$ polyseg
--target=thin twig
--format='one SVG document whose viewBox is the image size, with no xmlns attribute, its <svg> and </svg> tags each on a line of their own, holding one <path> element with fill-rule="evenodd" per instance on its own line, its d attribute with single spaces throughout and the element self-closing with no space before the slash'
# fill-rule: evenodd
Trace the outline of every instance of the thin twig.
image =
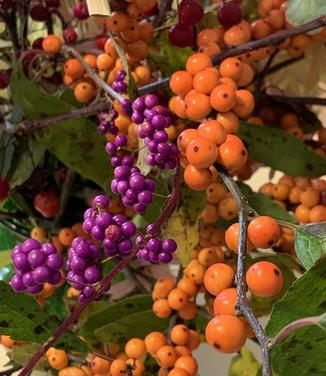
<svg viewBox="0 0 326 376">
<path fill-rule="evenodd" d="M 314 325 L 318 325 L 319 323 L 322 319 L 324 315 L 319 315 L 321 316 L 315 316 L 299 319 L 290 323 L 280 330 L 276 335 L 270 342 L 269 347 L 272 348 L 278 343 L 282 342 L 286 337 L 294 331 L 300 328 Z"/>
<path fill-rule="evenodd" d="M 56 116 L 48 117 L 43 118 L 35 120 L 27 120 L 17 124 L 13 129 L 12 132 L 19 135 L 26 134 L 30 132 L 50 126 L 64 121 L 69 120 L 80 118 L 85 118 L 98 113 L 99 112 L 107 110 L 111 107 L 111 103 L 105 98 L 104 98 L 79 109 L 74 109 Z"/>
<path fill-rule="evenodd" d="M 317 29 L 326 25 L 326 16 L 324 15 L 309 22 L 290 29 L 280 31 L 268 36 L 268 37 L 258 40 L 248 42 L 248 43 L 229 48 L 225 50 L 218 55 L 212 56 L 212 61 L 214 65 L 218 65 L 221 62 L 226 58 L 236 56 L 255 50 L 265 47 L 277 45 L 279 44 L 288 38 L 297 35 L 313 30 Z M 163 79 L 151 84 L 143 86 L 138 89 L 139 94 L 144 94 L 155 90 L 160 87 L 168 85 L 169 77 Z"/>
<path fill-rule="evenodd" d="M 174 0 L 158 0 L 158 14 L 156 18 L 154 19 L 153 24 L 156 28 L 157 27 L 161 25 L 165 22 L 167 14 L 171 9 L 171 8 L 173 1 Z"/>
<path fill-rule="evenodd" d="M 263 94 L 259 97 L 262 98 L 268 98 L 277 102 L 291 104 L 300 104 L 313 105 L 326 106 L 326 98 L 316 97 L 306 97 L 296 96 L 276 95 L 264 93 L 260 93 Z"/>
<path fill-rule="evenodd" d="M 53 225 L 55 228 L 59 225 L 62 218 L 65 212 L 69 198 L 71 193 L 72 187 L 77 175 L 75 171 L 68 169 L 66 177 L 61 191 L 60 202 L 60 207 L 58 212 L 54 220 Z"/>
<path fill-rule="evenodd" d="M 287 59 L 271 67 L 266 71 L 265 76 L 266 76 L 280 70 L 304 59 L 304 55 L 299 57 Z M 257 78 L 259 76 L 258 74 Z"/>
<path fill-rule="evenodd" d="M 114 91 L 111 86 L 101 79 L 95 71 L 87 64 L 83 58 L 83 56 L 74 48 L 70 46 L 63 46 L 61 51 L 65 51 L 73 55 L 81 64 L 89 77 L 95 82 L 97 86 L 101 88 L 108 94 L 113 98 L 119 102 L 122 102 L 125 98 L 120 94 Z"/>
<path fill-rule="evenodd" d="M 35 365 L 45 353 L 61 336 L 67 329 L 77 321 L 81 314 L 92 301 L 99 297 L 110 289 L 112 279 L 124 269 L 132 259 L 136 256 L 138 252 L 144 245 L 147 239 L 144 236 L 144 240 L 134 247 L 132 253 L 120 261 L 112 270 L 112 271 L 99 282 L 94 292 L 78 306 L 54 332 L 50 338 L 44 343 L 40 349 L 29 361 L 24 368 L 19 374 L 19 376 L 28 376 Z M 173 187 L 171 195 L 167 204 L 149 233 L 150 236 L 154 236 L 161 232 L 161 227 L 172 215 L 179 202 L 180 196 L 180 186 L 179 167 L 177 167 L 175 173 L 173 181 Z"/>
<path fill-rule="evenodd" d="M 267 62 L 262 70 L 256 77 L 254 81 L 255 81 L 256 85 L 256 92 L 260 91 L 261 88 L 265 77 L 269 68 L 278 52 L 278 50 L 276 50 L 270 56 Z"/>
<path fill-rule="evenodd" d="M 236 281 L 237 285 L 237 309 L 239 315 L 244 315 L 250 324 L 260 345 L 262 357 L 262 376 L 272 376 L 269 348 L 269 339 L 255 316 L 249 306 L 246 294 L 247 288 L 245 276 L 246 276 L 246 259 L 247 237 L 247 233 L 248 217 L 251 210 L 244 196 L 236 183 L 223 167 L 217 164 L 216 167 L 223 182 L 227 187 L 237 204 L 238 210 L 239 231 L 238 244 L 238 257 Z"/>
</svg>

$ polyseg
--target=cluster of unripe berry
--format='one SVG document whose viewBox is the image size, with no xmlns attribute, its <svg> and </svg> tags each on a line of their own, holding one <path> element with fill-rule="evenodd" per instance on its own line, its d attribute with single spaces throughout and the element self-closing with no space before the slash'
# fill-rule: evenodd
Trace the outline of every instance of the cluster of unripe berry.
<svg viewBox="0 0 326 376">
<path fill-rule="evenodd" d="M 282 176 L 276 184 L 270 182 L 265 184 L 260 188 L 260 192 L 264 193 L 272 198 L 279 204 L 286 209 L 293 212 L 298 222 L 303 223 L 320 222 L 326 220 L 326 205 L 325 196 L 326 184 L 324 180 L 320 179 L 312 179 L 304 177 L 300 177 Z"/>
</svg>

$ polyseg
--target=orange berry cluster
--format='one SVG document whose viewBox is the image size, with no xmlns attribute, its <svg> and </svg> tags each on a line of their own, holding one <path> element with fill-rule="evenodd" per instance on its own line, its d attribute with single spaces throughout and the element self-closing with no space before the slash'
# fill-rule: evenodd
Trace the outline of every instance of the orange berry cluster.
<svg viewBox="0 0 326 376">
<path fill-rule="evenodd" d="M 298 222 L 303 223 L 320 222 L 326 220 L 326 204 L 325 199 L 326 181 L 322 179 L 311 179 L 304 177 L 296 177 L 284 176 L 279 179 L 278 183 L 266 183 L 260 188 L 260 192 L 264 193 L 272 198 L 286 209 L 293 211 Z"/>
<path fill-rule="evenodd" d="M 192 299 L 194 299 L 198 291 L 198 287 L 192 279 L 183 277 L 177 284 L 172 276 L 166 276 L 156 281 L 152 293 L 152 297 L 154 302 L 152 308 L 155 315 L 160 318 L 166 318 L 172 315 L 176 311 L 180 318 L 186 320 L 190 320 L 196 317 L 197 313 L 197 307 L 195 303 Z"/>
<path fill-rule="evenodd" d="M 171 98 L 170 107 L 171 111 L 181 118 L 188 118 L 194 120 L 201 120 L 207 117 L 213 109 L 220 113 L 227 113 L 231 111 L 240 118 L 247 118 L 254 109 L 254 99 L 252 94 L 247 90 L 237 88 L 246 86 L 253 80 L 254 73 L 251 67 L 247 64 L 242 62 L 237 58 L 228 58 L 223 61 L 218 69 L 213 67 L 211 59 L 205 53 L 195 53 L 188 58 L 186 65 L 186 71 L 177 71 L 171 76 L 170 87 L 173 92 L 176 96 Z M 230 133 L 234 133 L 237 130 L 225 129 Z"/>
</svg>

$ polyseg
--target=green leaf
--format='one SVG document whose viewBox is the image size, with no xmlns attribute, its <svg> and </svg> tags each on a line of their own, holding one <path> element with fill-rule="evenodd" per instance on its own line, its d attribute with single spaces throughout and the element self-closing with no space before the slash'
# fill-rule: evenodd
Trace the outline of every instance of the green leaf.
<svg viewBox="0 0 326 376">
<path fill-rule="evenodd" d="M 102 265 L 102 274 L 105 275 L 109 274 L 116 265 L 115 261 L 109 260 Z M 126 279 L 123 271 L 119 273 L 112 279 L 111 284 L 113 285 Z"/>
<path fill-rule="evenodd" d="M 206 200 L 205 195 L 201 192 L 196 192 L 190 189 L 182 181 L 181 186 L 181 194 L 179 208 L 174 214 L 169 223 L 167 228 L 164 233 L 164 237 L 174 239 L 177 243 L 178 248 L 177 249 L 176 254 L 180 262 L 183 266 L 187 265 L 191 258 L 192 253 L 198 242 L 198 233 L 199 215 L 205 206 Z"/>
<path fill-rule="evenodd" d="M 33 355 L 39 350 L 40 346 L 37 344 L 26 344 L 28 345 L 20 346 L 15 346 L 8 354 L 11 360 L 15 362 L 15 363 L 23 366 L 26 365 Z M 46 358 L 42 357 L 33 368 L 33 372 L 34 370 L 46 372 L 51 370 L 51 368 Z"/>
<path fill-rule="evenodd" d="M 1 223 L 0 224 L 0 251 L 6 250 L 10 250 L 19 242 L 25 239 L 17 234 L 17 233 L 13 231 Z M 3 253 L 1 253 L 1 254 L 3 258 Z"/>
<path fill-rule="evenodd" d="M 105 139 L 98 134 L 94 123 L 87 119 L 76 119 L 57 124 L 54 126 L 39 134 L 38 142 L 44 144 L 50 152 L 51 152 L 68 167 L 76 171 L 83 176 L 95 182 L 107 191 L 109 179 L 112 177 L 112 168 L 109 162 L 108 156 L 105 152 Z"/>
<path fill-rule="evenodd" d="M 154 65 L 160 70 L 165 77 L 170 76 L 177 70 L 183 70 L 185 66 L 186 62 L 188 58 L 193 52 L 191 48 L 180 48 L 173 46 L 169 43 L 167 35 L 167 31 L 162 31 L 159 35 L 153 42 L 153 44 L 155 47 L 150 50 L 149 61 Z"/>
<path fill-rule="evenodd" d="M 48 339 L 57 328 L 60 321 L 54 316 L 49 316 L 37 302 L 29 295 L 22 293 L 18 294 L 13 291 L 8 283 L 0 282 L 0 332 L 4 335 L 8 335 L 18 341 L 42 344 Z M 66 331 L 56 343 L 57 347 L 70 351 L 87 352 L 87 346 L 76 336 L 72 332 Z"/>
<path fill-rule="evenodd" d="M 140 338 L 144 338 L 149 333 L 153 331 L 164 331 L 168 325 L 168 319 L 161 319 L 156 316 L 151 309 L 133 313 L 127 316 L 120 316 L 120 318 L 109 324 L 103 327 L 96 329 L 95 332 L 96 337 L 103 343 L 119 343 L 121 344 L 126 342 L 130 339 L 135 337 Z"/>
<path fill-rule="evenodd" d="M 293 223 L 296 223 L 296 219 L 286 210 L 279 205 L 273 200 L 268 196 L 262 193 L 257 193 L 253 192 L 249 186 L 245 183 L 239 182 L 238 184 L 241 190 L 245 195 L 247 199 L 250 206 L 260 215 L 266 215 L 271 216 L 277 219 L 279 219 Z"/>
<path fill-rule="evenodd" d="M 286 18 L 288 22 L 295 26 L 311 21 L 314 19 L 326 14 L 326 4 L 324 0 L 288 0 L 287 3 L 286 14 Z M 317 30 L 315 33 L 319 31 Z"/>
<path fill-rule="evenodd" d="M 283 327 L 292 322 L 301 318 L 312 316 L 316 316 L 324 314 L 326 307 L 326 257 L 322 257 L 315 265 L 293 284 L 281 300 L 274 305 L 270 319 L 266 327 L 266 331 L 269 336 L 275 336 Z M 326 346 L 326 336 L 324 331 L 318 326 L 311 326 L 296 330 L 283 341 L 275 346 L 272 352 L 272 360 L 273 368 L 279 376 L 321 376 L 325 374 L 326 364 L 325 350 Z"/>
<path fill-rule="evenodd" d="M 46 299 L 45 301 L 45 305 L 47 312 L 54 315 L 60 319 L 60 320 L 64 320 L 66 317 L 68 313 L 68 311 L 65 305 L 64 298 L 68 287 L 66 284 L 62 286 L 57 288 L 56 287 L 54 294 Z"/>
<path fill-rule="evenodd" d="M 114 323 L 122 317 L 127 317 L 133 313 L 136 313 L 145 310 L 149 310 L 152 305 L 152 299 L 150 295 L 140 295 L 126 298 L 118 302 L 113 304 L 108 302 L 100 305 L 100 310 L 89 316 L 86 321 L 82 326 L 80 331 L 82 336 L 92 341 L 96 341 L 96 337 L 93 335 L 96 329 L 102 330 L 106 325 Z M 98 303 L 94 303 L 95 306 Z"/>
<path fill-rule="evenodd" d="M 298 227 L 295 233 L 295 249 L 298 256 L 302 262 L 306 270 L 310 269 L 319 258 L 326 253 L 326 222 L 319 223 L 314 223 L 306 225 L 302 225 Z"/>
<path fill-rule="evenodd" d="M 300 140 L 290 135 L 279 129 L 254 125 L 245 122 L 241 122 L 240 130 L 238 134 L 244 141 L 248 149 L 249 156 L 259 162 L 292 176 L 320 176 L 326 174 L 326 159 L 316 154 L 312 149 L 307 146 Z"/>
<path fill-rule="evenodd" d="M 37 132 L 37 141 L 34 146 L 40 148 L 46 147 L 51 152 L 62 162 L 68 167 L 76 171 L 85 177 L 93 181 L 102 187 L 107 190 L 108 181 L 112 174 L 112 169 L 109 163 L 109 159 L 104 150 L 105 139 L 98 134 L 94 123 L 87 119 L 74 119 L 53 125 L 44 130 Z M 43 116 L 56 115 L 70 110 L 75 107 L 41 90 L 37 84 L 27 79 L 23 72 L 21 64 L 17 64 L 14 69 L 11 81 L 11 87 L 14 103 L 19 106 L 27 118 L 39 118 Z M 27 161 L 28 154 L 25 153 L 24 157 Z M 17 167 L 13 166 L 12 171 L 15 172 Z M 25 171 L 25 166 L 22 166 L 20 170 Z"/>
<path fill-rule="evenodd" d="M 10 254 L 11 256 L 11 250 L 6 250 L 8 251 L 1 251 L 0 256 L 0 269 L 1 269 L 6 266 L 10 264 L 11 264 L 11 259 Z"/>
<path fill-rule="evenodd" d="M 228 371 L 228 376 L 257 376 L 261 370 L 261 366 L 250 350 L 246 347 L 243 347 L 240 352 L 240 354 L 234 357 L 231 361 Z"/>
<path fill-rule="evenodd" d="M 8 177 L 11 187 L 13 188 L 22 184 L 28 179 L 29 179 L 36 167 L 39 165 L 43 158 L 45 153 L 45 145 L 31 137 L 21 139 L 21 141 L 17 147 L 16 147 L 10 169 L 8 172 Z"/>
<path fill-rule="evenodd" d="M 278 254 L 260 256 L 250 259 L 248 266 L 258 261 L 269 261 L 274 263 L 279 266 L 282 272 L 283 276 L 283 285 L 281 291 L 277 294 L 271 297 L 266 298 L 253 295 L 250 299 L 250 306 L 254 313 L 258 317 L 268 315 L 271 311 L 274 303 L 283 297 L 292 284 L 296 279 L 293 270 L 297 270 L 300 268 L 293 257 L 283 253 L 276 253 Z"/>
</svg>

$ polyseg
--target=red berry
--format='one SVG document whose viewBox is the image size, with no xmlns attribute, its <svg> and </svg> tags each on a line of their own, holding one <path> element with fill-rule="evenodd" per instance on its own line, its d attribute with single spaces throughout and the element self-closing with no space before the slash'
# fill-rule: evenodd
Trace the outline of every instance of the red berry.
<svg viewBox="0 0 326 376">
<path fill-rule="evenodd" d="M 218 20 L 224 28 L 228 29 L 234 25 L 238 24 L 242 19 L 242 14 L 239 5 L 232 1 L 224 3 L 223 4 L 219 10 L 218 15 Z"/>
<path fill-rule="evenodd" d="M 0 202 L 4 201 L 7 198 L 9 194 L 10 188 L 9 184 L 6 178 L 4 177 L 0 177 Z"/>
<path fill-rule="evenodd" d="M 193 25 L 199 22 L 202 18 L 204 14 L 204 11 L 202 5 L 196 0 L 183 0 L 180 4 L 178 10 L 178 12 L 180 23 L 187 25 Z"/>
<path fill-rule="evenodd" d="M 34 204 L 35 210 L 36 210 L 41 213 L 43 217 L 47 218 L 54 217 L 56 216 L 59 210 L 60 206 L 60 199 L 58 195 L 53 191 L 47 191 L 45 192 L 41 192 L 37 194 L 34 198 Z"/>
<path fill-rule="evenodd" d="M 189 25 L 180 24 L 176 24 L 170 28 L 168 36 L 171 45 L 182 48 L 187 47 L 192 47 L 194 43 L 195 39 L 194 27 Z"/>
<path fill-rule="evenodd" d="M 38 37 L 40 38 L 35 39 L 32 44 L 32 48 L 38 50 L 42 50 L 43 48 L 42 46 L 44 38 L 42 37 Z"/>
<path fill-rule="evenodd" d="M 3 0 L 1 1 L 0 2 L 0 9 L 4 10 L 5 11 L 9 10 L 12 6 L 13 4 L 13 0 Z"/>
<path fill-rule="evenodd" d="M 22 60 L 23 70 L 26 76 L 28 77 L 29 73 L 30 64 L 33 62 L 35 57 L 36 57 L 37 53 L 34 51 L 27 51 L 24 55 Z"/>
<path fill-rule="evenodd" d="M 65 43 L 70 44 L 74 44 L 76 41 L 78 37 L 77 33 L 76 32 L 73 28 L 69 27 L 67 27 L 63 32 L 63 36 Z"/>
<path fill-rule="evenodd" d="M 38 21 L 44 21 L 48 19 L 50 15 L 50 14 L 49 10 L 42 4 L 34 4 L 30 9 L 30 15 L 33 20 Z"/>
<path fill-rule="evenodd" d="M 60 5 L 60 0 L 45 0 L 45 3 L 48 8 L 58 8 Z"/>
<path fill-rule="evenodd" d="M 56 86 L 60 86 L 63 82 L 62 74 L 61 73 L 57 71 L 58 72 L 54 72 L 54 74 L 46 80 Z"/>
<path fill-rule="evenodd" d="M 109 38 L 104 36 L 105 37 L 100 37 L 96 39 L 95 44 L 96 42 L 96 47 L 100 49 L 104 50 L 104 47 L 106 43 Z"/>
<path fill-rule="evenodd" d="M 1 70 L 0 73 L 0 89 L 4 89 L 8 87 L 10 82 L 11 72 L 12 74 L 12 69 L 7 69 L 5 70 Z"/>
<path fill-rule="evenodd" d="M 154 7 L 144 12 L 144 16 L 147 18 L 155 15 L 158 13 L 158 9 L 157 2 Z"/>
<path fill-rule="evenodd" d="M 87 4 L 84 2 L 80 2 L 73 6 L 73 10 L 75 17 L 76 17 L 80 20 L 84 20 L 88 18 L 89 16 L 88 7 L 87 9 Z"/>
</svg>

